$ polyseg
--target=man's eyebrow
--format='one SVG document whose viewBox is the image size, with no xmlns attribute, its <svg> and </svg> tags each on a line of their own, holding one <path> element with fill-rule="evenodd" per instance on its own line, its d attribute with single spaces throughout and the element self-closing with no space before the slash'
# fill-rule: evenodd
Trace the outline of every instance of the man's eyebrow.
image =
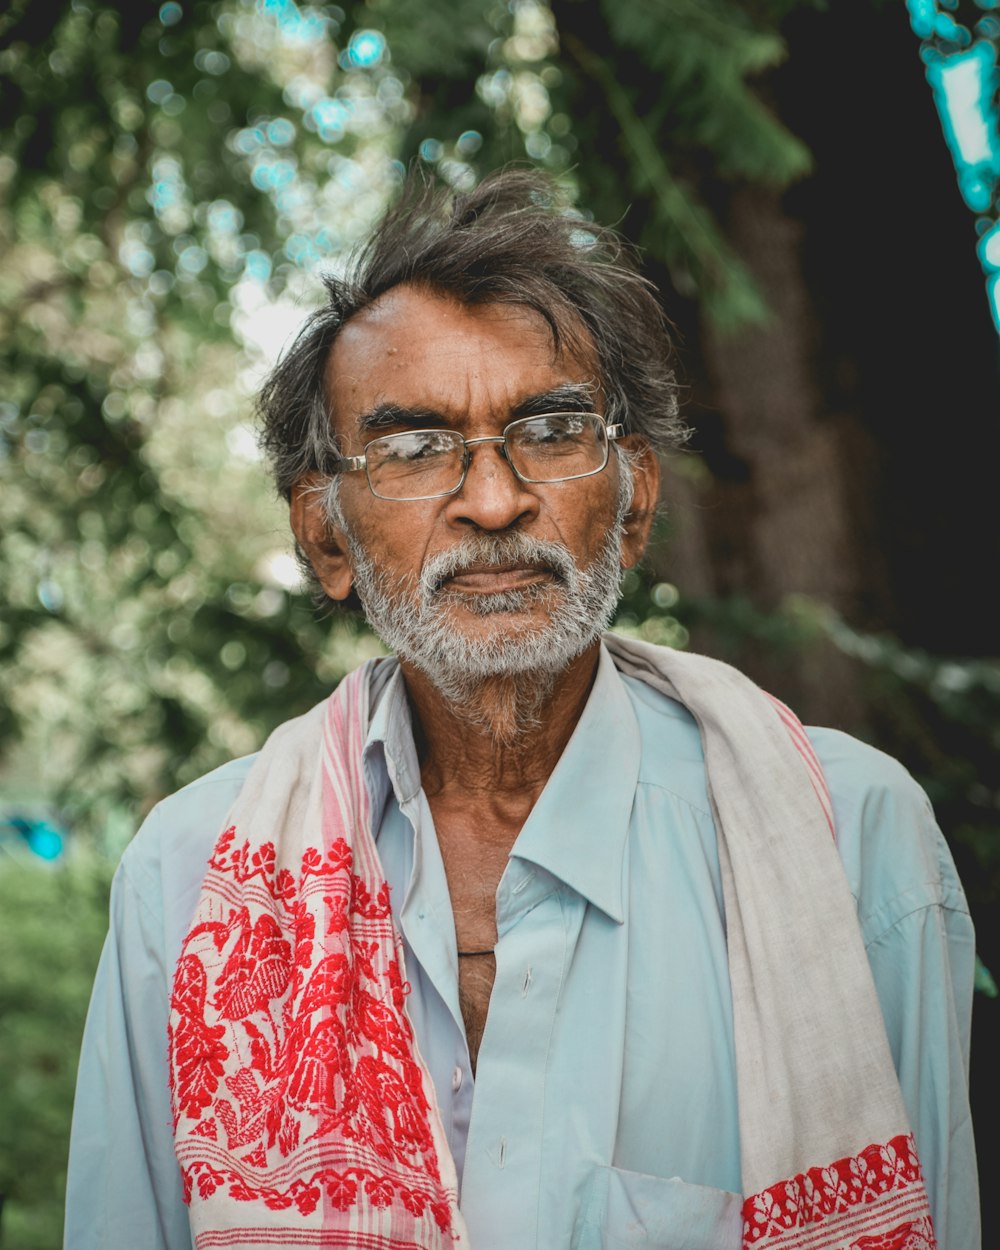
<svg viewBox="0 0 1000 1250">
<path fill-rule="evenodd" d="M 447 422 L 443 415 L 430 408 L 413 408 L 390 402 L 384 402 L 378 404 L 368 412 L 360 414 L 357 419 L 359 433 L 396 427 L 407 427 L 414 429 L 446 426 Z"/>
<path fill-rule="evenodd" d="M 578 412 L 589 412 L 594 410 L 595 389 L 592 385 L 584 383 L 565 383 L 544 392 L 527 397 L 516 404 L 511 410 L 511 416 L 515 418 L 563 411 Z"/>
<path fill-rule="evenodd" d="M 357 419 L 359 433 L 363 433 L 399 427 L 414 429 L 448 427 L 453 419 L 429 407 L 413 408 L 389 401 L 379 403 L 367 412 L 360 414 Z M 566 383 L 524 398 L 510 409 L 511 419 L 560 411 L 584 412 L 593 410 L 595 387 L 586 383 Z"/>
</svg>

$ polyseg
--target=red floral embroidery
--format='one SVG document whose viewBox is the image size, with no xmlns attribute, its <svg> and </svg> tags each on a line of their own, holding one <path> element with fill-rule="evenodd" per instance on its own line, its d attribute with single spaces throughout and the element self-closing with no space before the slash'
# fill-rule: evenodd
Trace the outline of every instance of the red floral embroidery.
<svg viewBox="0 0 1000 1250">
<path fill-rule="evenodd" d="M 845 1223 L 844 1245 L 851 1250 L 933 1250 L 935 1245 L 920 1168 L 912 1136 L 902 1134 L 883 1145 L 871 1144 L 857 1155 L 846 1157 L 824 1168 L 816 1167 L 746 1199 L 743 1206 L 744 1247 L 777 1248 L 792 1234 L 797 1250 L 807 1250 L 813 1243 L 808 1234 L 815 1229 L 819 1245 L 833 1245 L 834 1226 Z M 868 1228 L 883 1228 L 897 1206 L 909 1208 L 910 1219 L 893 1226 L 894 1232 L 866 1234 L 856 1226 L 859 1215 L 869 1214 Z"/>
<path fill-rule="evenodd" d="M 927 1219 L 915 1221 L 908 1221 L 890 1232 L 880 1235 L 862 1236 L 852 1243 L 851 1250 L 923 1250 L 934 1243 Z"/>
<path fill-rule="evenodd" d="M 326 1187 L 328 1196 L 335 1207 L 340 1210 L 347 1210 L 355 1201 L 357 1193 L 357 1184 L 349 1177 L 334 1174 L 327 1183 Z"/>
<path fill-rule="evenodd" d="M 266 913 L 258 916 L 251 930 L 247 908 L 234 914 L 234 922 L 240 925 L 238 942 L 221 974 L 215 1005 L 223 1019 L 240 1020 L 267 1009 L 268 1002 L 284 993 L 291 976 L 292 949 L 275 919 Z"/>
<path fill-rule="evenodd" d="M 181 956 L 175 976 L 171 1005 L 174 1018 L 168 1032 L 170 1051 L 176 1057 L 171 1073 L 171 1084 L 175 1101 L 175 1120 L 181 1114 L 197 1120 L 204 1109 L 210 1105 L 230 1051 L 221 1040 L 226 1031 L 223 1025 L 210 1026 L 205 1022 L 204 1013 L 207 990 L 207 978 L 202 964 L 194 956 Z"/>
<path fill-rule="evenodd" d="M 233 825 L 217 841 L 206 882 L 220 902 L 213 919 L 197 922 L 185 941 L 174 984 L 170 1038 L 172 1088 L 176 1115 L 194 1121 L 187 1139 L 215 1142 L 221 1137 L 246 1171 L 218 1167 L 187 1146 L 180 1153 L 187 1202 L 194 1191 L 205 1200 L 224 1186 L 230 1199 L 309 1216 L 324 1197 L 335 1210 L 347 1212 L 362 1200 L 381 1210 L 397 1202 L 413 1218 L 429 1214 L 441 1231 L 450 1228 L 451 1208 L 440 1182 L 420 1068 L 413 1058 L 412 1031 L 403 1011 L 406 992 L 397 958 L 386 959 L 375 926 L 391 925 L 388 887 L 382 881 L 371 886 L 353 873 L 351 847 L 338 838 L 324 855 L 312 846 L 303 853 L 299 877 L 278 866 L 274 844 L 239 844 Z M 288 1184 L 268 1185 L 267 1174 L 312 1141 L 337 1153 L 337 1142 L 357 1144 L 339 1152 L 348 1166 L 325 1165 L 305 1176 L 290 1171 Z M 315 878 L 330 884 L 323 898 L 323 947 L 316 951 L 318 900 L 308 901 L 303 886 Z M 385 1166 L 379 1173 L 355 1165 L 357 1146 L 367 1147 Z M 250 884 L 255 902 L 232 906 L 236 887 Z"/>
<path fill-rule="evenodd" d="M 368 1196 L 373 1205 L 379 1208 L 385 1208 L 391 1204 L 395 1192 L 393 1184 L 385 1177 L 372 1177 L 365 1182 L 365 1189 Z"/>
<path fill-rule="evenodd" d="M 295 1195 L 294 1201 L 300 1213 L 305 1216 L 311 1214 L 316 1207 L 322 1195 L 318 1186 L 313 1185 L 303 1189 Z"/>
</svg>

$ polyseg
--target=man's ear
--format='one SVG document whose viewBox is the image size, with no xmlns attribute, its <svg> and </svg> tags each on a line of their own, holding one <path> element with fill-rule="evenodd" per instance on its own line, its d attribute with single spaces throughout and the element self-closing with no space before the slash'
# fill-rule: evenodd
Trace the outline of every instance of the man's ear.
<svg viewBox="0 0 1000 1250">
<path fill-rule="evenodd" d="M 631 472 L 633 484 L 633 496 L 630 509 L 625 519 L 625 530 L 622 547 L 622 566 L 627 569 L 639 563 L 647 545 L 659 498 L 660 478 L 660 467 L 658 459 L 650 444 L 640 437 L 632 436 L 619 441 L 628 455 L 620 461 L 621 472 Z"/>
<path fill-rule="evenodd" d="M 326 594 L 333 600 L 345 601 L 351 593 L 353 577 L 346 536 L 343 531 L 328 519 L 325 504 L 325 481 L 316 474 L 307 474 L 292 486 L 290 498 L 290 523 L 298 544 L 305 554 Z"/>
</svg>

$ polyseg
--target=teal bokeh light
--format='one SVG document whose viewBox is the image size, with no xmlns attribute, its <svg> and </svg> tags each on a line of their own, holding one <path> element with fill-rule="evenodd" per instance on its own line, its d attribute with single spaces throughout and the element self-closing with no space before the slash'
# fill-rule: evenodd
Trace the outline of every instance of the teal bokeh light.
<svg viewBox="0 0 1000 1250">
<path fill-rule="evenodd" d="M 987 279 L 987 289 L 991 311 L 997 332 L 1000 333 L 1000 273 L 994 273 Z"/>
<path fill-rule="evenodd" d="M 1000 8 L 1000 0 L 975 0 L 982 17 L 963 25 L 947 10 L 959 11 L 959 0 L 906 0 L 911 26 L 921 41 L 920 53 L 955 168 L 960 192 L 968 207 L 977 215 L 978 256 L 987 276 L 987 293 L 995 326 L 1000 333 L 1000 225 L 996 220 L 1000 211 L 1000 123 L 998 53 L 1000 46 L 1000 20 L 991 12 Z"/>
<path fill-rule="evenodd" d="M 937 9 L 934 0 L 906 0 L 912 28 L 919 38 L 927 40 L 934 32 L 934 26 L 937 15 Z"/>
<path fill-rule="evenodd" d="M 979 40 L 969 51 L 938 59 L 928 64 L 927 71 L 946 138 L 954 160 L 963 197 L 974 212 L 984 212 L 990 207 L 995 183 L 1000 177 L 1000 141 L 994 97 L 997 85 L 996 50 L 988 40 Z"/>
<path fill-rule="evenodd" d="M 62 834 L 52 826 L 44 823 L 35 826 L 28 839 L 30 849 L 43 860 L 50 861 L 57 859 L 62 855 L 64 847 Z"/>
<path fill-rule="evenodd" d="M 8 819 L 0 822 L 0 837 L 13 836 L 15 841 L 26 847 L 34 856 L 51 863 L 62 856 L 65 848 L 65 839 L 62 831 L 49 821 L 43 818 L 14 815 Z"/>
<path fill-rule="evenodd" d="M 358 68 L 370 68 L 382 61 L 386 51 L 386 39 L 379 31 L 365 29 L 357 31 L 351 36 L 347 50 L 348 59 L 351 65 Z"/>
<path fill-rule="evenodd" d="M 981 262 L 986 270 L 1000 270 L 1000 224 L 996 224 L 979 239 L 978 251 Z"/>
<path fill-rule="evenodd" d="M 257 7 L 259 12 L 275 18 L 283 37 L 287 40 L 302 43 L 310 43 L 324 39 L 327 34 L 328 18 L 324 13 L 307 7 L 304 12 L 293 0 L 258 0 Z"/>
</svg>

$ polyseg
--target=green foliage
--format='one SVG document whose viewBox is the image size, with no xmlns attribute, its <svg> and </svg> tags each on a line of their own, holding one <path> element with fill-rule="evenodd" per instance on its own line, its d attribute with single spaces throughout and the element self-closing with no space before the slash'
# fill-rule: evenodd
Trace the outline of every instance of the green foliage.
<svg viewBox="0 0 1000 1250">
<path fill-rule="evenodd" d="M 613 45 L 640 57 L 644 66 L 663 76 L 657 107 L 662 118 L 672 115 L 674 141 L 690 149 L 704 149 L 714 154 L 719 176 L 748 178 L 781 188 L 810 170 L 810 153 L 766 108 L 750 83 L 785 59 L 785 45 L 776 28 L 759 19 L 754 20 L 746 6 L 729 3 L 702 4 L 692 0 L 659 0 L 652 4 L 607 4 L 605 10 Z"/>
<path fill-rule="evenodd" d="M 588 0 L 563 0 L 553 6 L 559 25 L 564 83 L 561 94 L 583 151 L 593 150 L 595 140 L 583 127 L 607 129 L 598 111 L 601 96 L 622 137 L 618 145 L 600 144 L 611 156 L 614 178 L 580 169 L 581 199 L 601 218 L 615 219 L 629 200 L 635 206 L 626 221 L 628 232 L 650 257 L 667 269 L 679 293 L 693 295 L 719 327 L 729 328 L 764 319 L 767 310 L 747 272 L 725 240 L 725 227 L 712 207 L 718 183 L 747 181 L 781 189 L 810 169 L 810 153 L 769 110 L 759 84 L 762 75 L 785 59 L 785 47 L 778 23 L 788 6 L 675 0 L 592 3 Z"/>
<path fill-rule="evenodd" d="M 454 0 L 448 4 L 413 5 L 406 0 L 371 0 L 356 16 L 357 23 L 375 25 L 388 36 L 394 59 L 416 80 L 430 82 L 452 79 L 467 81 L 480 73 L 490 54 L 491 46 L 510 19 L 507 4 L 477 0 Z"/>
<path fill-rule="evenodd" d="M 5 1198 L 0 1244 L 12 1250 L 55 1250 L 61 1243 L 69 1126 L 79 1049 L 90 989 L 107 924 L 108 866 L 97 860 L 85 857 L 66 867 L 50 868 L 4 861 L 0 866 L 0 967 L 4 968 L 0 984 L 0 1191 Z"/>
<path fill-rule="evenodd" d="M 428 155 L 446 180 L 459 185 L 477 172 L 517 158 L 532 160 L 570 182 L 583 209 L 603 221 L 622 221 L 627 234 L 669 273 L 678 292 L 694 297 L 720 327 L 730 328 L 764 319 L 768 312 L 746 269 L 726 242 L 724 225 L 715 206 L 721 185 L 748 182 L 781 190 L 810 170 L 810 153 L 768 108 L 764 81 L 787 54 L 779 24 L 797 0 L 774 0 L 751 5 L 735 0 L 552 0 L 522 0 L 508 8 L 486 0 L 463 0 L 461 23 L 437 36 L 448 54 L 435 62 L 431 37 L 435 8 L 384 0 L 373 7 L 389 37 L 397 64 L 414 77 L 415 109 L 404 139 L 404 153 Z"/>
<path fill-rule="evenodd" d="M 62 6 L 19 6 L 0 20 L 0 79 L 8 118 L 0 166 L 0 291 L 4 386 L 0 400 L 0 575 L 6 604 L 0 630 L 0 784 L 8 793 L 55 802 L 78 837 L 109 846 L 109 829 L 136 824 L 140 808 L 218 762 L 256 748 L 273 725 L 312 704 L 375 643 L 349 623 L 317 623 L 289 571 L 287 521 L 270 498 L 247 424 L 257 367 L 233 336 L 234 325 L 253 341 L 253 318 L 285 298 L 284 335 L 315 280 L 304 276 L 320 255 L 345 246 L 377 211 L 394 176 L 391 135 L 403 88 L 374 107 L 388 72 L 338 68 L 335 19 L 318 9 L 312 36 L 283 30 L 249 3 L 117 6 L 76 0 Z"/>
</svg>

